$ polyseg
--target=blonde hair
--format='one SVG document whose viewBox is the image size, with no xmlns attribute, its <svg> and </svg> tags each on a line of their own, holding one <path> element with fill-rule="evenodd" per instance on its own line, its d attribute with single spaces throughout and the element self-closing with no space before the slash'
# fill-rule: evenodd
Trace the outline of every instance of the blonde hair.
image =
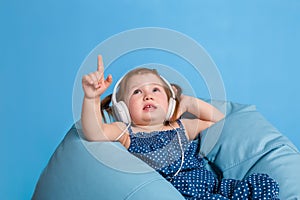
<svg viewBox="0 0 300 200">
<path fill-rule="evenodd" d="M 156 76 L 160 79 L 162 83 L 168 98 L 168 99 L 171 98 L 171 94 L 172 94 L 170 89 L 163 79 L 161 77 L 157 71 L 156 69 L 142 68 L 136 68 L 127 73 L 120 82 L 119 87 L 116 93 L 116 99 L 119 103 L 119 101 L 124 101 L 127 88 L 127 83 L 129 79 L 136 75 L 151 74 L 155 75 Z M 112 94 L 110 94 L 101 101 L 101 112 L 105 122 L 106 122 L 106 120 L 103 114 L 103 110 L 106 110 L 110 117 L 113 117 L 112 112 L 111 106 L 109 106 L 109 105 L 111 101 Z M 176 103 L 175 112 L 174 110 L 173 116 L 172 116 L 170 121 L 174 121 L 176 116 L 178 112 L 178 108 L 182 91 L 180 87 L 179 86 L 175 84 L 170 84 L 173 86 L 177 89 L 177 92 L 175 97 Z"/>
</svg>

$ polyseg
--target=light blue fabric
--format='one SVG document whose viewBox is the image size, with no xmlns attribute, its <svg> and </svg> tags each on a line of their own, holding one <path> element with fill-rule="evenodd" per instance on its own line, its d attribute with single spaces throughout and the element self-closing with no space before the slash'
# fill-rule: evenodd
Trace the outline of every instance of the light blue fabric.
<svg viewBox="0 0 300 200">
<path fill-rule="evenodd" d="M 224 178 L 242 179 L 247 176 L 254 173 L 264 173 L 268 174 L 278 182 L 280 187 L 280 199 L 286 200 L 291 199 L 300 199 L 300 174 L 297 172 L 300 167 L 300 153 L 288 138 L 283 135 L 273 126 L 256 110 L 255 106 L 249 105 L 243 105 L 229 102 L 227 105 L 227 114 L 222 132 L 217 142 L 209 153 L 204 151 L 211 149 L 211 145 L 218 135 L 216 130 L 218 130 L 221 123 L 216 124 L 208 130 L 203 132 L 201 151 L 212 161 L 220 167 L 223 172 Z"/>
<path fill-rule="evenodd" d="M 142 199 L 170 199 L 175 200 L 184 199 L 174 187 L 144 163 L 129 153 L 119 143 L 109 142 L 92 142 L 82 141 L 78 135 L 82 134 L 79 123 L 77 124 L 78 130 L 74 125 L 70 130 L 54 153 L 40 177 L 33 195 L 33 199 L 76 199 L 110 199 L 114 200 L 123 199 L 133 200 Z M 266 173 L 279 182 L 281 199 L 300 199 L 300 175 L 297 171 L 300 166 L 300 154 L 294 145 L 268 122 L 253 106 L 244 105 L 228 102 L 219 102 L 227 106 L 227 117 L 204 132 L 201 141 L 201 152 L 218 165 L 224 173 L 225 178 L 242 179 L 246 176 L 256 172 Z M 223 131 L 219 134 L 220 127 Z"/>
<path fill-rule="evenodd" d="M 165 200 L 184 199 L 176 189 L 162 177 L 144 163 L 129 153 L 119 143 L 101 142 L 88 142 L 80 140 L 81 129 L 77 130 L 74 125 L 67 134 L 51 158 L 47 166 L 41 175 L 37 185 L 32 199 L 37 199 L 46 200 L 50 199 L 57 200 L 90 200 L 95 199 L 116 200 L 121 199 L 132 200 L 145 199 L 145 196 L 151 199 Z M 110 156 L 110 162 L 107 162 Z M 137 170 L 136 174 L 133 170 Z"/>
</svg>

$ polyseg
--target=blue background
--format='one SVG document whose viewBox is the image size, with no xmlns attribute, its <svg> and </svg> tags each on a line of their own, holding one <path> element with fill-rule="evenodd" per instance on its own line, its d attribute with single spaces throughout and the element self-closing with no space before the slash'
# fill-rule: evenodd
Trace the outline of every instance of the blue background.
<svg viewBox="0 0 300 200">
<path fill-rule="evenodd" d="M 176 1 L 170 0 L 160 1 L 156 0 L 150 1 L 134 0 L 101 2 L 97 0 L 54 1 L 50 0 L 8 1 L 0 0 L 0 22 L 1 27 L 0 48 L 1 97 L 0 101 L 1 123 L 1 132 L 0 199 L 30 199 L 39 176 L 57 146 L 73 123 L 72 106 L 73 85 L 80 65 L 93 48 L 110 36 L 129 29 L 145 27 L 161 27 L 175 30 L 183 33 L 194 39 L 206 49 L 218 67 L 223 79 L 228 100 L 248 104 L 255 104 L 260 112 L 278 129 L 300 147 L 300 129 L 298 116 L 300 112 L 299 74 L 300 18 L 300 2 L 296 0 L 238 1 Z"/>
</svg>

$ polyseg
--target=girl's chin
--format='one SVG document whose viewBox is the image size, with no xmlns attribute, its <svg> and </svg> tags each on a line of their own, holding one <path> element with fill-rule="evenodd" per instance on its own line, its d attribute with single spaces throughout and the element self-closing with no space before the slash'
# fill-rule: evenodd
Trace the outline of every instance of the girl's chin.
<svg viewBox="0 0 300 200">
<path fill-rule="evenodd" d="M 133 120 L 134 124 L 146 125 L 144 126 L 149 125 L 161 124 L 164 123 L 165 119 L 164 118 L 156 119 L 158 118 L 153 119 L 155 118 L 144 118 L 141 120 L 134 121 Z"/>
<path fill-rule="evenodd" d="M 132 121 L 137 124 L 144 124 L 146 125 L 159 124 L 163 123 L 165 120 L 165 118 L 166 114 L 162 112 L 146 112 L 139 115 L 140 116 L 132 117 Z"/>
</svg>

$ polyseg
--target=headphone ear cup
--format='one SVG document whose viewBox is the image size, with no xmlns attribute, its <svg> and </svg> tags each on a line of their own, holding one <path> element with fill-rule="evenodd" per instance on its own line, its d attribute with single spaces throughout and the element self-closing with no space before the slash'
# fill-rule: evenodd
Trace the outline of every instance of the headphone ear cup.
<svg viewBox="0 0 300 200">
<path fill-rule="evenodd" d="M 174 113 L 176 104 L 176 100 L 172 98 L 169 99 L 169 103 L 168 110 L 166 116 L 166 120 L 169 121 Z"/>
<path fill-rule="evenodd" d="M 130 115 L 127 107 L 125 103 L 126 102 L 121 101 L 117 103 L 112 106 L 113 116 L 114 114 L 114 116 L 117 121 L 121 121 L 125 123 L 130 123 L 131 121 Z"/>
</svg>

